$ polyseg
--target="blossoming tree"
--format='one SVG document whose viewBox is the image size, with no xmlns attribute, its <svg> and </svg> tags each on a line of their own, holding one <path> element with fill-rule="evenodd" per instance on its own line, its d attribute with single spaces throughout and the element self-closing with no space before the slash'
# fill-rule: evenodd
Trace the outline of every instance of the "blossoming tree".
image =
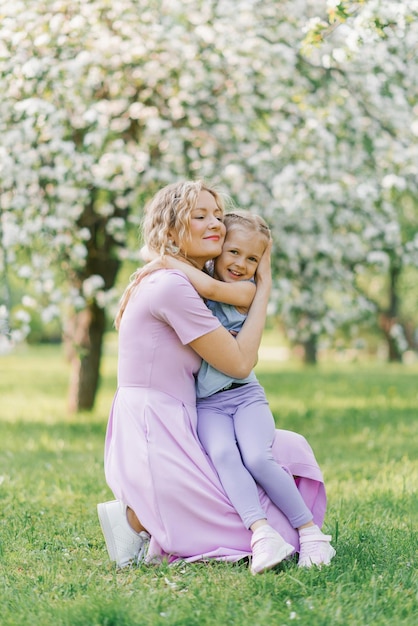
<svg viewBox="0 0 418 626">
<path fill-rule="evenodd" d="M 417 164 L 416 79 L 416 60 L 410 49 L 417 37 L 416 2 L 357 2 L 353 15 L 345 6 L 350 3 L 296 1 L 222 0 L 212 3 L 201 0 L 141 0 L 140 9 L 136 0 L 71 0 L 17 0 L 12 3 L 0 0 L 0 190 L 0 271 L 2 275 L 3 327 L 14 338 L 19 332 L 9 314 L 9 284 L 15 273 L 30 283 L 30 297 L 24 299 L 25 308 L 41 304 L 44 319 L 64 310 L 66 343 L 72 363 L 70 403 L 73 410 L 92 407 L 97 386 L 107 303 L 113 298 L 116 276 L 127 249 L 128 226 L 137 222 L 142 205 L 157 187 L 181 177 L 205 177 L 229 192 L 237 204 L 264 214 L 271 223 L 275 239 L 275 300 L 290 338 L 303 343 L 313 360 L 318 337 L 333 334 L 340 325 L 380 311 L 392 345 L 400 326 L 396 309 L 397 279 L 407 264 L 417 267 L 416 204 Z M 375 301 L 367 276 L 379 269 L 391 279 L 391 306 Z M 308 45 L 327 34 L 319 48 Z"/>
</svg>

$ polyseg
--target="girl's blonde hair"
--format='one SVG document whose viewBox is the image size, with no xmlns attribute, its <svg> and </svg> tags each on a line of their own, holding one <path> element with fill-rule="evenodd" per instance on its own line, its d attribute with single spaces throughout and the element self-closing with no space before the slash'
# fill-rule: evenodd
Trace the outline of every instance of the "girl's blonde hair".
<svg viewBox="0 0 418 626">
<path fill-rule="evenodd" d="M 245 211 L 237 209 L 224 215 L 223 221 L 226 227 L 226 233 L 235 228 L 242 228 L 249 231 L 258 233 L 265 238 L 267 244 L 271 238 L 271 232 L 269 227 L 265 221 L 261 216 Z"/>
<path fill-rule="evenodd" d="M 191 213 L 196 207 L 199 194 L 203 191 L 211 193 L 214 198 L 219 209 L 224 213 L 224 204 L 221 195 L 214 189 L 208 186 L 202 181 L 184 181 L 168 185 L 158 191 L 145 207 L 144 216 L 142 223 L 142 237 L 147 250 L 163 257 L 167 254 L 174 256 L 184 256 L 181 249 L 183 244 L 191 237 L 190 231 Z M 140 268 L 131 276 L 131 280 L 122 296 L 115 320 L 115 327 L 119 329 L 120 321 L 130 297 L 142 278 L 150 272 L 146 267 Z M 171 240 L 170 231 L 175 231 L 178 238 L 177 245 Z"/>
</svg>

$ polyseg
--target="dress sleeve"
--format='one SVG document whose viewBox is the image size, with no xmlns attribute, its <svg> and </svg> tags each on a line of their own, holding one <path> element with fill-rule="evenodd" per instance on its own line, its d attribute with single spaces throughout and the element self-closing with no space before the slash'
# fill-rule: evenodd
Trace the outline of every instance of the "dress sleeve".
<svg viewBox="0 0 418 626">
<path fill-rule="evenodd" d="M 154 278 L 157 288 L 154 292 L 150 310 L 155 317 L 163 321 L 173 328 L 180 340 L 184 345 L 218 328 L 221 324 L 208 308 L 188 279 L 180 270 L 162 270 L 155 273 Z"/>
</svg>

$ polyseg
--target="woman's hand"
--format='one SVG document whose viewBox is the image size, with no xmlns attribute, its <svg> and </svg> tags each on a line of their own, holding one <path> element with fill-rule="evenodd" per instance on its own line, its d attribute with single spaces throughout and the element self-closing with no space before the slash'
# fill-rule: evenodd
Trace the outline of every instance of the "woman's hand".
<svg viewBox="0 0 418 626">
<path fill-rule="evenodd" d="M 271 265 L 271 260 L 272 240 L 270 240 L 267 245 L 265 250 L 260 260 L 255 276 L 257 287 L 261 286 L 265 286 L 270 290 L 272 282 Z"/>
</svg>

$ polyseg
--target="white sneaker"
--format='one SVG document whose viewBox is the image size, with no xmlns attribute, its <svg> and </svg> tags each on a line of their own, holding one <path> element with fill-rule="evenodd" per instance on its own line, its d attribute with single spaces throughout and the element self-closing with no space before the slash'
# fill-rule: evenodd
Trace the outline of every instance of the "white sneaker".
<svg viewBox="0 0 418 626">
<path fill-rule="evenodd" d="M 263 525 L 256 530 L 253 534 L 251 542 L 252 555 L 251 570 L 252 574 L 258 574 L 272 568 L 294 552 L 295 548 L 284 540 L 282 536 L 269 525 Z"/>
<path fill-rule="evenodd" d="M 145 531 L 137 533 L 132 529 L 127 520 L 126 515 L 126 507 L 120 502 L 116 500 L 98 504 L 97 508 L 99 520 L 105 540 L 108 553 L 111 561 L 114 561 L 119 568 L 125 567 L 133 563 L 137 564 L 143 561 L 146 555 L 150 539 L 150 535 Z"/>
<path fill-rule="evenodd" d="M 326 535 L 320 531 L 312 534 L 300 535 L 300 553 L 298 563 L 298 567 L 305 567 L 309 568 L 313 565 L 319 566 L 324 565 L 329 565 L 336 552 L 330 543 L 331 539 L 331 535 Z"/>
</svg>

